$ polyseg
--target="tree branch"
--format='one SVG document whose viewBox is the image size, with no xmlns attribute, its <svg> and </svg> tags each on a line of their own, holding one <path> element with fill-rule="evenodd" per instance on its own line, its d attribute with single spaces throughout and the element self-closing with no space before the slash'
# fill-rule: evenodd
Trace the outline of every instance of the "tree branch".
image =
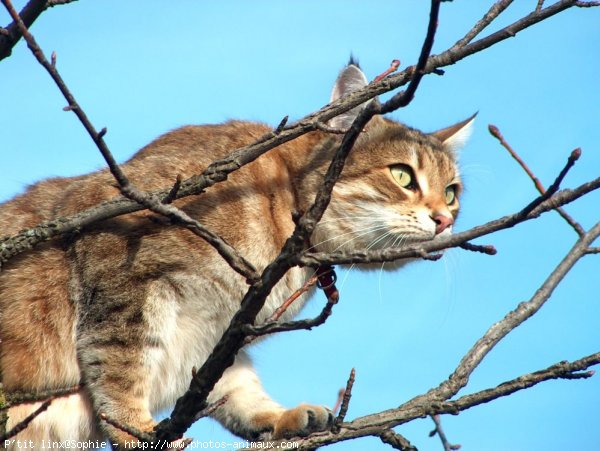
<svg viewBox="0 0 600 451">
<path fill-rule="evenodd" d="M 412 70 L 412 77 L 406 90 L 395 95 L 381 106 L 380 114 L 385 114 L 407 105 L 411 102 L 422 78 L 425 74 L 424 70 L 427 64 L 433 45 L 435 35 L 437 28 L 440 5 L 440 0 L 432 0 L 427 31 L 426 35 L 417 64 Z"/>
<path fill-rule="evenodd" d="M 30 0 L 19 13 L 21 19 L 28 29 L 30 28 L 37 18 L 47 9 L 60 5 L 71 3 L 78 0 Z M 0 60 L 4 59 L 10 56 L 14 47 L 19 41 L 22 36 L 16 21 L 14 21 L 5 28 L 0 28 Z"/>
<path fill-rule="evenodd" d="M 402 451 L 418 451 L 406 438 L 399 434 L 394 432 L 392 429 L 388 429 L 379 435 L 382 442 L 388 444 L 393 448 Z"/>
<path fill-rule="evenodd" d="M 506 8 L 512 4 L 513 0 L 500 0 L 493 4 L 486 14 L 475 25 L 466 35 L 454 44 L 453 48 L 458 49 L 463 47 L 469 43 L 500 15 Z"/>
<path fill-rule="evenodd" d="M 343 394 L 342 401 L 340 405 L 340 409 L 338 414 L 334 421 L 332 428 L 332 432 L 337 433 L 340 429 L 345 419 L 349 406 L 350 401 L 352 394 L 352 390 L 355 380 L 356 373 L 355 368 L 352 368 Z"/>
<path fill-rule="evenodd" d="M 360 437 L 372 435 L 381 437 L 382 431 L 388 431 L 394 427 L 428 415 L 451 414 L 455 415 L 460 412 L 531 387 L 543 382 L 555 379 L 583 379 L 591 377 L 595 372 L 586 370 L 591 366 L 600 364 L 600 352 L 572 362 L 561 362 L 539 371 L 521 376 L 492 388 L 463 396 L 453 401 L 440 401 L 435 391 L 431 391 L 427 394 L 416 398 L 395 409 L 391 409 L 375 414 L 364 416 L 343 424 L 339 433 L 328 433 L 315 435 L 296 441 L 300 450 L 310 449 Z M 396 449 L 413 449 L 407 441 L 404 446 Z M 390 432 L 384 432 L 388 437 Z"/>
<path fill-rule="evenodd" d="M 450 443 L 442 427 L 441 423 L 440 414 L 435 414 L 430 416 L 435 424 L 435 429 L 430 432 L 430 437 L 438 435 L 442 444 L 444 451 L 451 451 L 460 449 L 462 445 L 452 444 Z"/>
<path fill-rule="evenodd" d="M 5 404 L 0 409 L 1 410 L 5 410 L 19 404 L 37 402 L 46 401 L 50 398 L 53 399 L 66 396 L 77 393 L 81 390 L 81 386 L 77 386 L 60 389 L 55 389 L 40 391 L 34 393 L 26 392 L 11 392 L 5 394 Z"/>
<path fill-rule="evenodd" d="M 490 124 L 488 128 L 491 133 L 517 162 L 530 178 L 540 194 L 545 195 L 546 190 L 540 180 L 536 177 L 528 166 L 504 138 L 497 127 Z M 555 209 L 575 231 L 581 237 L 585 232 L 581 225 L 576 222 L 564 209 L 559 207 Z"/>
<path fill-rule="evenodd" d="M 0 442 L 4 443 L 5 441 L 10 439 L 18 434 L 22 431 L 26 429 L 33 420 L 42 413 L 48 409 L 54 398 L 51 398 L 42 403 L 41 406 L 16 425 L 10 430 L 1 436 L 0 437 Z"/>
</svg>

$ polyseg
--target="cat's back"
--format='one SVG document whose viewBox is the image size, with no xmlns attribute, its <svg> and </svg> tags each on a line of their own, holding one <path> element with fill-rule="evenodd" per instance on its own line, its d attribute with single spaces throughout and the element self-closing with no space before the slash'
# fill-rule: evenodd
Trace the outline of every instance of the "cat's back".
<svg viewBox="0 0 600 451">
<path fill-rule="evenodd" d="M 54 387 L 76 385 L 79 379 L 73 339 L 75 320 L 72 287 L 74 269 L 73 258 L 86 260 L 85 265 L 97 272 L 105 265 L 112 268 L 112 274 L 123 265 L 130 264 L 132 243 L 137 243 L 134 269 L 138 267 L 144 276 L 156 264 L 177 262 L 183 259 L 180 249 L 191 255 L 194 246 L 207 246 L 188 232 L 151 221 L 147 210 L 98 223 L 82 234 L 77 233 L 41 244 L 32 250 L 24 252 L 5 263 L 0 274 L 0 362 L 3 384 L 12 389 L 34 389 L 41 386 Z M 231 121 L 220 125 L 183 127 L 161 136 L 143 148 L 120 167 L 137 188 L 145 191 L 170 188 L 178 176 L 184 179 L 200 173 L 211 163 L 256 140 L 270 129 L 260 124 Z M 44 222 L 73 215 L 118 197 L 120 193 L 115 180 L 107 169 L 76 177 L 47 179 L 29 187 L 25 192 L 0 205 L 0 236 L 6 237 Z M 186 198 L 178 202 L 179 207 L 206 203 L 203 196 Z M 155 251 L 165 237 L 167 245 L 175 245 L 161 254 Z M 193 246 L 183 246 L 179 235 L 193 241 Z M 213 219 L 223 228 L 223 215 Z M 217 188 L 212 198 L 218 199 L 222 188 Z M 39 373 L 35 368 L 46 368 L 46 374 Z M 249 179 L 247 173 L 236 181 Z M 56 358 L 56 354 L 64 356 L 62 360 Z"/>
</svg>

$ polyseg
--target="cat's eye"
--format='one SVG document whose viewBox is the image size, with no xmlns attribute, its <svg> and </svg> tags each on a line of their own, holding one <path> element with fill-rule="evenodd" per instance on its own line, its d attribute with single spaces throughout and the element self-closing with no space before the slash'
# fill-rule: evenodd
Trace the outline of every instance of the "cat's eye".
<svg viewBox="0 0 600 451">
<path fill-rule="evenodd" d="M 445 198 L 447 205 L 450 205 L 454 203 L 456 199 L 456 185 L 451 185 L 447 187 L 446 186 L 445 194 Z"/>
<path fill-rule="evenodd" d="M 416 189 L 417 186 L 413 171 L 409 166 L 405 165 L 395 165 L 390 167 L 390 169 L 392 176 L 399 185 L 404 188 L 412 190 Z"/>
</svg>

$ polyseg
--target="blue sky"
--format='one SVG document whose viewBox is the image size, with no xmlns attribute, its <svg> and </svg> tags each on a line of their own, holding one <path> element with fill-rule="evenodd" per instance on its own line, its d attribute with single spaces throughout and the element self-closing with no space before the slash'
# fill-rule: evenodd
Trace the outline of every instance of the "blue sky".
<svg viewBox="0 0 600 451">
<path fill-rule="evenodd" d="M 428 1 L 245 1 L 197 2 L 192 0 L 129 2 L 84 0 L 45 12 L 31 30 L 47 54 L 57 51 L 59 70 L 97 128 L 108 127 L 107 142 L 120 162 L 158 135 L 183 124 L 217 123 L 232 118 L 263 121 L 275 125 L 285 114 L 296 120 L 326 104 L 336 74 L 354 52 L 370 80 L 387 68 L 391 60 L 399 57 L 403 67 L 416 61 L 427 24 Z M 499 255 L 492 257 L 453 249 L 438 263 L 420 262 L 395 273 L 339 271 L 342 300 L 327 324 L 313 331 L 280 335 L 254 347 L 253 354 L 266 389 L 281 403 L 291 406 L 303 401 L 332 405 L 352 366 L 358 372 L 348 419 L 396 406 L 444 380 L 476 339 L 520 302 L 529 298 L 577 238 L 557 214 L 550 213 L 538 220 L 480 240 L 498 247 Z M 391 117 L 429 132 L 479 112 L 473 137 L 461 157 L 466 188 L 457 229 L 461 231 L 519 209 L 536 196 L 532 183 L 487 132 L 488 123 L 496 124 L 547 187 L 554 180 L 572 149 L 581 147 L 584 154 L 563 184 L 571 188 L 600 175 L 600 102 L 597 79 L 600 68 L 600 9 L 573 9 L 550 19 L 493 48 L 448 67 L 444 76 L 426 76 L 412 104 Z M 61 111 L 66 102 L 22 42 L 9 59 L 0 62 L 0 163 L 4 169 L 0 182 L 0 200 L 7 200 L 41 177 L 87 173 L 103 166 L 100 155 L 73 114 Z M 448 437 L 466 450 L 600 449 L 597 427 L 597 406 L 600 401 L 600 376 L 583 381 L 554 381 L 442 420 Z M 566 359 L 573 360 L 599 350 L 600 282 L 598 276 L 600 256 L 589 256 L 576 265 L 541 312 L 509 335 L 474 373 L 465 393 L 485 388 Z M 482 16 L 491 2 L 443 2 L 434 54 L 443 51 L 458 39 Z M 422 451 L 442 449 L 437 438 L 426 437 L 433 423 L 427 418 L 397 429 Z M 600 195 L 596 193 L 566 208 L 587 229 L 600 219 Z M 198 440 L 235 440 L 211 420 L 204 420 L 187 433 Z M 491 31 L 533 10 L 536 0 L 511 5 Z M 362 439 L 331 446 L 332 450 L 387 449 L 376 439 Z M 320 310 L 323 300 L 318 295 L 304 313 L 311 317 Z M 0 10 L 0 24 L 10 22 L 5 12 Z"/>
</svg>

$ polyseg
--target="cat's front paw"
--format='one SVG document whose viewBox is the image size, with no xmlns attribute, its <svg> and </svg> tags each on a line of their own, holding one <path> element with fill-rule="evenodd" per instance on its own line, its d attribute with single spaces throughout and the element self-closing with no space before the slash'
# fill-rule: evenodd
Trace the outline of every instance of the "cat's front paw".
<svg viewBox="0 0 600 451">
<path fill-rule="evenodd" d="M 298 407 L 284 411 L 275 425 L 273 432 L 273 438 L 275 439 L 307 436 L 314 432 L 324 431 L 332 427 L 333 421 L 333 414 L 331 410 L 325 407 L 305 404 L 298 405 Z"/>
</svg>

